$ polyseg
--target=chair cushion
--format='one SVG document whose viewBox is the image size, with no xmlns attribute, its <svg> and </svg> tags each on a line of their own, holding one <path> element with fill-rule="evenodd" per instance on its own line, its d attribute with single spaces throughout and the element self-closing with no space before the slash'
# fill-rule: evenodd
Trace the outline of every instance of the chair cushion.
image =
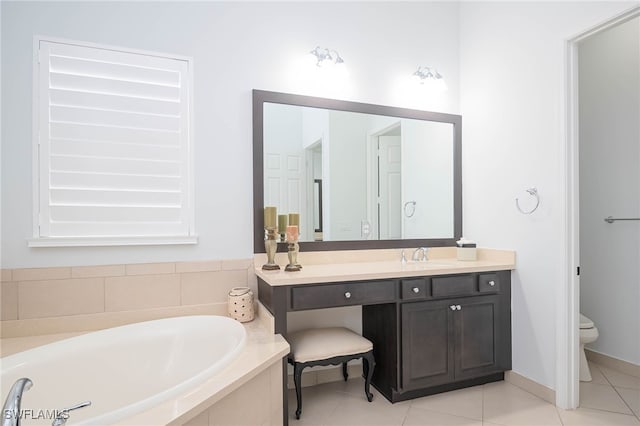
<svg viewBox="0 0 640 426">
<path fill-rule="evenodd" d="M 373 349 L 372 342 L 349 329 L 342 327 L 332 327 L 330 328 L 308 329 L 295 332 L 288 334 L 286 339 L 290 344 L 293 361 L 301 363 L 326 359 L 338 356 L 352 355 L 367 352 Z"/>
</svg>

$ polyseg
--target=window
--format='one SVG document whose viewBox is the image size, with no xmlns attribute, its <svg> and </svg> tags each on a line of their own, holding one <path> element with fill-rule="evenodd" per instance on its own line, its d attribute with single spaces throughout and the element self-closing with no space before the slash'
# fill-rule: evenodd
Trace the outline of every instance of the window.
<svg viewBox="0 0 640 426">
<path fill-rule="evenodd" d="M 36 145 L 34 178 L 34 238 L 30 246 L 155 244 L 196 243 L 193 226 L 193 191 L 190 130 L 191 88 L 192 63 L 190 59 L 73 42 L 60 42 L 38 38 L 34 88 L 34 137 Z"/>
</svg>

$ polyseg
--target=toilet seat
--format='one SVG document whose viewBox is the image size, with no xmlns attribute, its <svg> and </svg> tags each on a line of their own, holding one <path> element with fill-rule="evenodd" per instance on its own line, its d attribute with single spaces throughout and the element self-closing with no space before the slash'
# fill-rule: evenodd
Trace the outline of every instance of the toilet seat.
<svg viewBox="0 0 640 426">
<path fill-rule="evenodd" d="M 590 329 L 594 327 L 594 323 L 587 317 L 582 314 L 580 314 L 580 329 Z"/>
</svg>

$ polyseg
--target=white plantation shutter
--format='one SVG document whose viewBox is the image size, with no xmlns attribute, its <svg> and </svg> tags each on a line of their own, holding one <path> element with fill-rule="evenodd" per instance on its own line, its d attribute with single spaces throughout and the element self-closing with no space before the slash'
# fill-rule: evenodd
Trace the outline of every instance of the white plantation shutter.
<svg viewBox="0 0 640 426">
<path fill-rule="evenodd" d="M 132 238 L 193 236 L 192 183 L 190 165 L 190 61 L 122 50 L 39 40 L 38 99 L 39 199 L 38 238 L 121 239 Z"/>
</svg>

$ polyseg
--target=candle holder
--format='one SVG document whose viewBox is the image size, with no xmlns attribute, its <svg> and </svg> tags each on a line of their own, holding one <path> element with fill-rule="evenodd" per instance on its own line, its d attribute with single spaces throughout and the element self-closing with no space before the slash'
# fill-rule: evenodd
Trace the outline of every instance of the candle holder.
<svg viewBox="0 0 640 426">
<path fill-rule="evenodd" d="M 273 227 L 265 227 L 265 249 L 267 256 L 267 263 L 262 266 L 262 270 L 278 270 L 281 268 L 275 262 L 275 256 L 277 249 L 277 228 Z"/>
<path fill-rule="evenodd" d="M 285 266 L 285 270 L 290 272 L 295 271 L 299 271 L 302 269 L 301 265 L 297 261 L 297 257 L 299 250 L 299 245 L 297 240 L 288 242 L 288 254 L 289 264 Z"/>
<path fill-rule="evenodd" d="M 280 214 L 282 215 L 278 215 L 278 229 L 280 238 L 279 242 L 286 242 L 286 229 L 288 225 L 288 215 L 284 214 Z"/>
</svg>

